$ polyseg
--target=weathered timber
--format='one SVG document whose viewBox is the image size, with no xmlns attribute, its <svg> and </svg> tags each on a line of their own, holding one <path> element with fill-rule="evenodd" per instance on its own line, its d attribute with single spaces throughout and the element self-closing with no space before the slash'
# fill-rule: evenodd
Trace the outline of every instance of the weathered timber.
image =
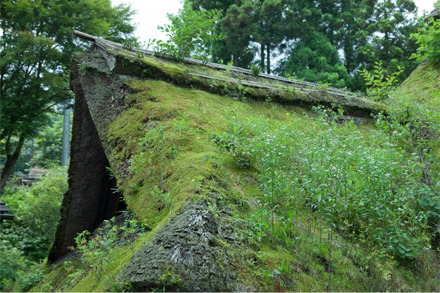
<svg viewBox="0 0 440 293">
<path fill-rule="evenodd" d="M 90 35 L 79 31 L 74 31 L 74 35 L 85 40 L 93 41 L 97 50 L 102 53 L 107 60 L 106 54 L 108 56 L 112 49 L 115 50 L 123 50 L 124 46 L 121 44 Z M 290 79 L 283 77 L 264 73 L 260 73 L 259 76 L 264 78 L 289 84 L 301 91 L 320 91 L 321 85 L 315 83 Z M 252 74 L 250 70 L 238 67 L 215 63 L 209 62 L 203 62 L 203 61 L 191 58 L 183 58 L 183 62 L 196 65 L 202 65 L 210 68 L 239 73 L 252 76 Z M 345 97 L 357 97 L 358 95 L 354 93 L 329 86 L 328 86 L 326 90 L 330 95 Z M 173 57 L 165 54 L 158 54 L 151 50 L 136 48 L 130 48 L 130 51 L 136 52 L 152 56 L 158 56 L 170 59 L 174 59 Z M 109 64 L 110 70 L 114 69 Z M 125 53 L 129 53 L 126 50 Z"/>
</svg>

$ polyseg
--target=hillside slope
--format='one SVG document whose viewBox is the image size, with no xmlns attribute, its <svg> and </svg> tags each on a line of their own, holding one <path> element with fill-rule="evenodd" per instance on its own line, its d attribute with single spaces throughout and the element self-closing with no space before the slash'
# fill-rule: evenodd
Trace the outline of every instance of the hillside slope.
<svg viewBox="0 0 440 293">
<path fill-rule="evenodd" d="M 433 230 L 440 187 L 436 163 L 430 163 L 429 169 L 419 166 L 426 154 L 415 154 L 407 127 L 389 121 L 380 115 L 377 121 L 365 117 L 386 110 L 386 106 L 356 97 L 334 97 L 323 90 L 314 94 L 302 93 L 281 85 L 262 89 L 263 79 L 247 86 L 230 81 L 245 79 L 235 73 L 196 65 L 182 64 L 120 50 L 114 57 L 114 67 L 98 52 L 79 53 L 72 62 L 72 83 L 76 96 L 69 183 L 70 189 L 64 200 L 61 220 L 50 255 L 45 278 L 34 290 L 92 291 L 153 290 L 182 291 L 366 291 L 399 290 L 436 291 L 440 290 L 438 254 L 430 247 L 435 245 Z M 125 232 L 131 226 L 118 216 L 116 221 L 104 222 L 126 206 L 141 225 L 135 237 L 124 238 Z M 77 233 L 85 229 L 93 230 L 99 226 L 94 236 L 81 242 L 93 244 L 78 252 L 69 252 Z M 194 71 L 219 79 L 207 79 L 195 75 Z M 429 186 L 422 178 L 427 171 L 430 179 Z M 110 243 L 110 234 L 119 239 Z M 346 113 L 363 117 L 357 120 Z"/>
</svg>

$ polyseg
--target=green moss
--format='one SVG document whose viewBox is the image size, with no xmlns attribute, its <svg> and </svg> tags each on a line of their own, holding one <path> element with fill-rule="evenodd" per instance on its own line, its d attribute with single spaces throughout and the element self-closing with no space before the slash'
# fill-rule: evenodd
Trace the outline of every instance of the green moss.
<svg viewBox="0 0 440 293">
<path fill-rule="evenodd" d="M 230 73 L 220 70 L 214 70 L 194 65 L 186 65 L 174 63 L 152 57 L 145 57 L 140 59 L 119 54 L 118 60 L 122 67 L 119 71 L 141 77 L 165 80 L 181 86 L 196 88 L 218 94 L 235 96 L 241 98 L 253 99 L 259 101 L 265 101 L 269 96 L 275 102 L 286 104 L 308 106 L 319 104 L 324 104 L 328 105 L 335 103 L 345 107 L 348 114 L 353 115 L 369 116 L 370 113 L 376 113 L 386 110 L 386 106 L 379 103 L 363 99 L 354 98 L 348 99 L 344 97 L 335 97 L 324 91 L 317 92 L 317 91 L 304 94 L 293 88 L 289 85 L 278 81 L 276 82 L 263 78 L 256 78 L 257 81 L 261 86 L 244 85 L 229 81 L 236 79 L 236 73 Z M 240 75 L 237 80 L 246 82 L 249 78 L 253 81 L 256 77 Z M 219 79 L 213 79 L 205 78 L 193 75 L 191 73 L 213 77 Z"/>
<path fill-rule="evenodd" d="M 101 271 L 90 271 L 71 291 L 109 291 L 107 275 L 112 281 L 123 280 L 121 274 L 133 258 L 133 253 L 150 244 L 155 235 L 181 211 L 191 203 L 205 203 L 224 230 L 232 231 L 233 239 L 217 237 L 213 240 L 214 248 L 219 254 L 218 262 L 222 264 L 229 258 L 237 278 L 237 290 L 274 291 L 327 291 L 330 282 L 330 289 L 335 291 L 436 290 L 439 285 L 432 279 L 430 284 L 424 284 L 431 272 L 422 272 L 437 269 L 435 253 L 423 255 L 433 259 L 432 266 L 417 270 L 399 266 L 391 257 L 379 258 L 376 251 L 361 241 L 357 242 L 333 232 L 331 245 L 329 241 L 330 227 L 318 219 L 318 225 L 306 207 L 299 209 L 296 219 L 297 238 L 290 243 L 277 242 L 273 245 L 259 242 L 258 238 L 250 233 L 249 218 L 256 207 L 256 199 L 261 197 L 258 178 L 259 166 L 251 165 L 249 169 L 240 168 L 233 156 L 219 149 L 211 135 L 226 130 L 226 121 L 263 116 L 282 121 L 285 127 L 296 127 L 310 135 L 315 135 L 316 122 L 308 117 L 306 110 L 291 105 L 300 103 L 339 102 L 332 97 L 326 97 L 319 93 L 315 95 L 306 95 L 290 89 L 271 90 L 253 87 L 239 87 L 235 84 L 222 81 L 213 81 L 189 75 L 188 71 L 202 69 L 195 66 L 185 66 L 147 57 L 140 60 L 127 60 L 124 69 L 136 75 L 160 80 L 128 79 L 125 84 L 132 90 L 125 97 L 125 108 L 108 127 L 107 138 L 104 142 L 107 155 L 128 207 L 150 231 L 136 240 L 130 247 L 119 247 L 111 253 L 108 264 L 104 265 Z M 61 290 L 68 279 L 65 268 L 60 263 L 46 277 L 44 282 L 52 282 L 55 289 Z M 355 104 L 353 108 L 383 110 L 386 106 L 361 98 L 363 105 Z M 166 202 L 154 193 L 158 191 L 169 194 L 171 202 Z M 368 140 L 372 125 L 359 127 L 364 130 L 364 139 Z M 226 73 L 212 72 L 202 68 L 220 78 L 227 78 Z M 246 92 L 246 100 L 237 101 L 240 92 Z M 284 105 L 265 102 L 269 98 Z M 76 268 L 81 268 L 81 262 L 74 260 Z"/>
<path fill-rule="evenodd" d="M 438 94 L 440 90 L 440 69 L 427 64 L 424 65 L 420 65 L 402 84 L 397 90 L 396 95 L 399 100 L 406 98 L 417 102 L 430 104 L 432 101 Z"/>
<path fill-rule="evenodd" d="M 214 142 L 211 141 L 210 136 L 224 120 L 224 115 L 232 111 L 240 111 L 236 116 L 243 118 L 260 111 L 265 112 L 268 108 L 272 114 L 280 117 L 285 116 L 285 110 L 280 107 L 264 103 L 245 103 L 239 102 L 202 91 L 181 89 L 161 81 L 149 81 L 131 80 L 126 83 L 135 92 L 125 99 L 132 106 L 119 115 L 109 128 L 108 143 L 115 146 L 109 156 L 111 166 L 123 166 L 135 154 L 143 153 L 143 158 L 138 160 L 139 164 L 131 167 L 129 180 L 119 180 L 126 201 L 129 207 L 148 227 L 153 228 L 164 217 L 163 206 L 159 201 L 152 196 L 152 191 L 157 187 L 173 196 L 173 204 L 171 209 L 178 208 L 181 204 L 194 196 L 201 198 L 219 190 L 218 183 L 224 179 L 223 171 L 219 167 L 224 159 Z M 149 145 L 140 147 L 139 143 L 145 141 L 145 137 L 149 137 Z"/>
<path fill-rule="evenodd" d="M 185 76 L 186 70 L 182 68 L 177 66 L 173 63 L 166 62 L 160 61 L 160 60 L 147 57 L 145 57 L 140 60 L 149 66 L 155 68 L 159 69 L 164 75 L 168 76 L 173 79 L 181 80 L 185 80 Z"/>
<path fill-rule="evenodd" d="M 85 277 L 80 280 L 74 287 L 70 289 L 73 292 L 86 292 L 109 291 L 111 282 L 124 281 L 122 277 L 118 275 L 125 265 L 130 261 L 133 256 L 133 252 L 131 248 L 127 246 L 118 247 L 112 251 L 108 257 L 111 261 L 106 265 L 103 266 L 102 270 L 90 270 Z"/>
<path fill-rule="evenodd" d="M 407 119 L 414 119 L 418 121 L 424 126 L 430 128 L 431 152 L 434 157 L 432 167 L 432 174 L 440 174 L 440 84 L 440 68 L 427 64 L 419 66 L 395 92 L 391 105 L 393 112 Z M 426 130 L 419 134 L 426 137 Z"/>
</svg>

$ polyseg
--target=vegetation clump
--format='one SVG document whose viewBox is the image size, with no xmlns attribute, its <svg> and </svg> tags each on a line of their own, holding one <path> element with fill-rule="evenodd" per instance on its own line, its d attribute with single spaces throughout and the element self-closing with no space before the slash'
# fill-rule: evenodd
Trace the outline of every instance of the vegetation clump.
<svg viewBox="0 0 440 293">
<path fill-rule="evenodd" d="M 255 65 L 252 65 L 251 67 L 251 71 L 252 75 L 256 77 L 259 76 L 261 70 L 259 66 Z"/>
<path fill-rule="evenodd" d="M 421 61 L 425 60 L 429 60 L 432 64 L 436 66 L 440 66 L 440 58 L 439 54 L 440 50 L 440 20 L 432 18 L 429 21 L 429 27 L 422 32 L 417 33 L 412 35 L 413 38 L 416 39 L 419 46 L 416 53 L 414 53 L 411 57 Z M 440 2 L 436 3 L 440 6 Z"/>
<path fill-rule="evenodd" d="M 28 187 L 9 186 L 3 190 L 2 199 L 7 205 L 15 217 L 13 221 L 5 221 L 1 223 L 0 230 L 0 289 L 5 290 L 17 280 L 19 290 L 26 291 L 39 282 L 43 276 L 43 272 L 35 265 L 46 257 L 48 249 L 52 242 L 59 217 L 62 197 L 67 188 L 66 172 L 65 168 L 58 168 L 52 170 L 30 188 Z M 29 267 L 33 267 L 30 271 Z"/>
<path fill-rule="evenodd" d="M 420 145 L 411 126 L 389 116 L 379 115 L 373 125 L 360 126 L 351 121 L 341 124 L 342 109 L 336 111 L 319 106 L 313 114 L 298 108 L 251 100 L 230 98 L 157 80 L 144 80 L 132 78 L 125 83 L 130 89 L 125 98 L 126 107 L 109 126 L 104 148 L 110 150 L 108 158 L 128 207 L 144 226 L 151 230 L 129 245 L 115 246 L 109 250 L 99 245 L 99 238 L 78 238 L 85 257 L 90 252 L 104 252 L 92 260 L 95 269 L 87 270 L 84 257 L 51 271 L 43 282 L 53 284 L 52 289 L 61 288 L 70 277 L 74 285 L 69 290 L 100 290 L 104 288 L 191 288 L 191 271 L 179 271 L 171 259 L 178 246 L 180 254 L 191 249 L 190 243 L 200 243 L 226 265 L 232 254 L 234 275 L 228 275 L 229 280 L 236 280 L 245 287 L 229 287 L 244 290 L 364 290 L 434 290 L 439 287 L 435 275 L 438 268 L 434 251 L 432 224 L 437 217 L 439 179 L 435 172 L 437 165 L 432 157 L 436 152 L 416 152 Z M 189 207 L 197 207 L 197 214 L 206 214 L 207 230 L 211 236 L 204 242 L 172 233 L 187 226 L 180 219 L 186 215 L 192 215 Z M 159 256 L 161 265 L 138 277 L 121 278 L 120 272 L 135 272 L 136 265 L 142 265 L 145 257 Z M 431 185 L 423 184 L 424 173 L 430 176 Z M 55 282 L 61 274 L 64 281 Z"/>
<path fill-rule="evenodd" d="M 165 54 L 173 57 L 182 62 L 184 57 L 188 57 L 192 56 L 197 57 L 205 62 L 208 62 L 211 54 L 209 47 L 210 42 L 217 40 L 221 40 L 222 36 L 215 33 L 215 27 L 221 17 L 221 13 L 216 10 L 203 10 L 199 11 L 190 9 L 187 5 L 185 9 L 181 10 L 179 16 L 170 16 L 173 25 L 157 26 L 158 29 L 166 33 L 168 37 L 167 41 L 158 40 L 154 39 L 149 41 L 148 47 L 152 46 L 155 51 L 159 54 Z"/>
<path fill-rule="evenodd" d="M 259 175 L 260 189 L 263 197 L 259 199 L 259 209 L 251 216 L 253 220 L 252 235 L 259 235 L 259 241 L 295 243 L 293 231 L 295 225 L 292 218 L 295 207 L 302 206 L 315 212 L 318 218 L 327 221 L 348 239 L 356 238 L 363 241 L 368 245 L 377 246 L 380 255 L 389 255 L 402 261 L 415 259 L 426 247 L 430 247 L 430 231 L 429 220 L 440 216 L 435 205 L 430 206 L 425 203 L 427 196 L 432 203 L 440 201 L 436 181 L 430 187 L 420 183 L 423 170 L 416 167 L 426 159 L 415 153 L 406 152 L 414 147 L 409 128 L 398 123 L 390 124 L 384 121 L 384 117 L 378 117 L 377 125 L 378 129 L 365 134 L 351 122 L 341 126 L 321 112 L 313 126 L 305 131 L 297 124 L 288 125 L 262 117 L 242 120 L 231 119 L 226 125 L 228 131 L 217 135 L 217 140 L 226 151 L 233 152 L 238 164 L 242 166 L 243 153 L 249 154 L 260 171 Z M 235 147 L 238 141 L 242 149 L 238 154 Z"/>
<path fill-rule="evenodd" d="M 220 80 L 203 80 L 181 64 L 172 64 L 139 55 L 136 60 L 127 55 L 120 55 L 115 68 L 117 73 L 129 73 L 146 79 L 124 76 L 125 85 L 128 89 L 124 98 L 124 108 L 100 134 L 108 159 L 128 207 L 149 232 L 139 233 L 138 225 L 118 224 L 112 218 L 94 233 L 85 231 L 76 237 L 79 256 L 54 267 L 36 289 L 43 290 L 45 284 L 52 290 L 90 291 L 95 290 L 200 290 L 281 291 L 359 291 L 438 290 L 438 225 L 440 202 L 438 107 L 429 112 L 422 100 L 410 105 L 409 97 L 392 90 L 398 73 L 387 78 L 380 62 L 373 73 L 363 72 L 368 82 L 375 86 L 371 99 L 384 100 L 390 105 L 388 113 L 375 112 L 374 121 L 362 126 L 342 115 L 348 110 L 326 101 L 309 112 L 286 103 L 282 106 L 271 102 L 290 98 L 287 88 L 275 93 L 238 84 L 233 92 L 231 83 Z M 43 274 L 39 271 L 25 279 L 24 284 L 34 284 Z M 438 95 L 435 91 L 422 98 L 436 106 Z M 315 106 L 320 97 L 308 96 Z M 329 83 L 318 86 L 321 91 L 328 90 Z M 262 40 L 262 46 L 270 46 L 272 40 Z M 135 233 L 139 236 L 133 243 Z"/>
</svg>

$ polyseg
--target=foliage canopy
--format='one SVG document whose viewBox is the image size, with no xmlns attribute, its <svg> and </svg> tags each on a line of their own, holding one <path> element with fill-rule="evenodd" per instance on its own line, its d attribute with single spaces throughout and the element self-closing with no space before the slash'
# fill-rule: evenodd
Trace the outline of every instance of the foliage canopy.
<svg viewBox="0 0 440 293">
<path fill-rule="evenodd" d="M 413 54 L 412 57 L 422 61 L 427 59 L 433 64 L 437 66 L 440 65 L 440 20 L 434 20 L 434 18 L 431 18 L 429 28 L 422 32 L 416 33 L 411 36 L 416 39 L 419 46 L 416 53 Z M 440 6 L 440 2 L 438 2 L 439 7 Z"/>
<path fill-rule="evenodd" d="M 166 41 L 158 40 L 154 39 L 150 41 L 149 46 L 153 46 L 154 50 L 160 53 L 168 54 L 174 57 L 178 60 L 182 60 L 183 58 L 192 56 L 200 58 L 206 62 L 209 61 L 209 56 L 212 55 L 210 51 L 210 45 L 212 41 L 219 40 L 223 37 L 215 33 L 215 26 L 222 15 L 217 10 L 207 11 L 194 11 L 187 6 L 176 16 L 170 16 L 173 25 L 157 26 L 161 31 L 166 32 L 169 39 Z"/>
<path fill-rule="evenodd" d="M 398 70 L 398 66 L 405 69 L 399 77 L 399 81 L 403 81 L 419 63 L 414 60 L 407 60 L 417 49 L 416 41 L 408 37 L 426 24 L 416 19 L 417 8 L 414 1 L 379 0 L 369 1 L 339 0 L 335 1 L 323 0 L 271 0 L 215 1 L 193 0 L 184 2 L 196 9 L 218 9 L 223 11 L 221 26 L 217 26 L 217 33 L 224 35 L 224 42 L 213 42 L 213 58 L 215 62 L 227 62 L 233 59 L 235 66 L 248 67 L 258 62 L 261 68 L 268 73 L 274 71 L 285 76 L 295 75 L 308 81 L 316 81 L 316 75 L 326 83 L 331 83 L 336 86 L 346 86 L 354 91 L 363 89 L 365 85 L 360 73 L 362 69 L 372 70 L 375 63 L 382 60 L 384 70 L 390 73 Z M 272 60 L 280 56 L 287 50 L 287 56 L 273 65 Z M 319 59 L 311 62 L 303 60 Z"/>
<path fill-rule="evenodd" d="M 89 0 L 83 1 L 52 0 L 46 1 L 21 0 L 2 1 L 0 6 L 2 35 L 0 39 L 0 75 L 1 85 L 0 116 L 1 120 L 0 133 L 0 154 L 7 158 L 1 175 L 0 192 L 14 168 L 26 140 L 34 137 L 39 129 L 48 122 L 48 113 L 54 111 L 54 107 L 62 102 L 72 98 L 68 85 L 70 59 L 73 51 L 85 48 L 84 44 L 74 39 L 72 33 L 74 29 L 85 31 L 92 34 L 105 37 L 120 42 L 131 35 L 134 28 L 129 22 L 133 13 L 129 7 L 122 5 L 112 8 L 110 0 L 98 1 Z"/>
</svg>

